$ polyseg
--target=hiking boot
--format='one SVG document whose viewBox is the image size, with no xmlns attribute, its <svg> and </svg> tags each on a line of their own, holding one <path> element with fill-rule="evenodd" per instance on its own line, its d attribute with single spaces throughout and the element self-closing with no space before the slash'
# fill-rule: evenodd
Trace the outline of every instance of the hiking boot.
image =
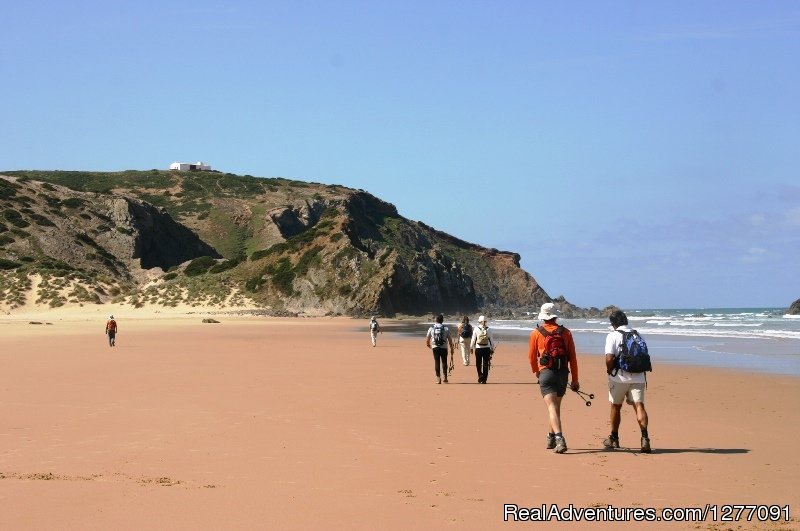
<svg viewBox="0 0 800 531">
<path fill-rule="evenodd" d="M 564 437 L 555 436 L 555 445 L 554 452 L 560 454 L 566 452 L 568 448 Z"/>
<path fill-rule="evenodd" d="M 441 377 L 438 377 L 437 375 L 436 380 L 436 384 L 441 384 Z"/>
<path fill-rule="evenodd" d="M 649 438 L 645 437 L 641 437 L 641 452 L 644 453 L 651 453 L 651 449 L 650 442 Z"/>
<path fill-rule="evenodd" d="M 555 435 L 548 434 L 547 437 L 547 444 L 546 449 L 554 449 L 556 446 L 556 442 Z"/>
<path fill-rule="evenodd" d="M 603 441 L 603 445 L 605 449 L 611 449 L 620 448 L 619 439 L 620 438 L 616 437 L 610 435 L 610 436 Z"/>
<path fill-rule="evenodd" d="M 443 381 L 444 381 L 445 384 L 449 383 L 447 377 L 445 377 Z"/>
</svg>

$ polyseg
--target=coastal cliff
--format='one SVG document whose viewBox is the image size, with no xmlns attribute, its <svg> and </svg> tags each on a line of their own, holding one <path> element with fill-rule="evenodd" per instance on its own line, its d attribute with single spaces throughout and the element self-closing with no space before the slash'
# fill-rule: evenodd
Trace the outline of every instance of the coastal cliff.
<svg viewBox="0 0 800 531">
<path fill-rule="evenodd" d="M 193 303 L 231 307 L 257 306 L 268 313 L 321 315 L 406 314 L 536 311 L 541 304 L 553 300 L 528 272 L 521 269 L 519 254 L 477 246 L 400 215 L 394 206 L 364 191 L 340 186 L 209 172 L 172 172 L 154 170 L 110 173 L 17 171 L 0 177 L 0 272 L 1 304 L 9 310 L 23 305 L 32 289 L 38 304 L 125 302 L 133 305 Z M 555 301 L 567 315 L 584 312 L 561 297 Z"/>
</svg>

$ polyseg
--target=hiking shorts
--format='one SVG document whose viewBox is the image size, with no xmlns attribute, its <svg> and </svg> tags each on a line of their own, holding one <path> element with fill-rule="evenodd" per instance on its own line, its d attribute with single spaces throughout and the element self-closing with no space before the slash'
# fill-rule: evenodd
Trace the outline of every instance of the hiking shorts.
<svg viewBox="0 0 800 531">
<path fill-rule="evenodd" d="M 643 403 L 645 394 L 645 383 L 623 383 L 610 381 L 608 382 L 609 392 L 609 400 L 612 404 L 621 405 L 624 399 L 629 404 L 633 404 L 639 402 Z"/>
<path fill-rule="evenodd" d="M 569 372 L 566 370 L 559 370 L 555 371 L 551 369 L 542 369 L 539 378 L 540 390 L 543 397 L 549 394 L 556 393 L 558 397 L 563 397 L 566 392 Z"/>
</svg>

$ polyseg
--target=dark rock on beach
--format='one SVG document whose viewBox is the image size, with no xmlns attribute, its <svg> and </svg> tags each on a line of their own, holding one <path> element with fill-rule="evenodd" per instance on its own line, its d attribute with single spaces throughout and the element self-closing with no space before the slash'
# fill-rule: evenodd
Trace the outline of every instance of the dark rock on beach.
<svg viewBox="0 0 800 531">
<path fill-rule="evenodd" d="M 800 315 L 800 299 L 796 299 L 798 300 L 794 301 L 787 311 L 787 314 L 792 315 Z"/>
</svg>

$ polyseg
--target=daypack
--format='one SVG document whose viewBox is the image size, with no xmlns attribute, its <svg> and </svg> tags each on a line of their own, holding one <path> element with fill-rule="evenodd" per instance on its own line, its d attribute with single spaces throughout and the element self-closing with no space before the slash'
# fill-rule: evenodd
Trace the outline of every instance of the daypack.
<svg viewBox="0 0 800 531">
<path fill-rule="evenodd" d="M 652 371 L 651 361 L 646 343 L 636 330 L 628 331 L 616 330 L 623 335 L 623 339 L 619 347 L 619 352 L 615 357 L 614 367 L 632 373 L 640 373 L 648 371 Z"/>
<path fill-rule="evenodd" d="M 117 328 L 117 324 L 115 320 L 109 320 L 107 323 L 106 327 L 106 331 L 108 332 L 112 332 L 116 333 Z"/>
<path fill-rule="evenodd" d="M 479 326 L 477 330 L 476 345 L 482 347 L 489 347 L 489 342 L 488 327 L 483 327 Z"/>
<path fill-rule="evenodd" d="M 446 343 L 445 330 L 443 325 L 438 323 L 433 325 L 433 331 L 432 336 L 434 346 L 440 347 L 445 346 Z"/>
<path fill-rule="evenodd" d="M 559 370 L 566 367 L 567 355 L 567 348 L 563 333 L 565 328 L 561 325 L 550 333 L 542 326 L 536 328 L 545 338 L 544 345 L 544 349 L 539 358 L 539 365 L 548 369 Z"/>
<path fill-rule="evenodd" d="M 464 323 L 462 327 L 460 335 L 460 337 L 466 339 L 471 338 L 473 331 L 472 325 L 468 323 Z"/>
<path fill-rule="evenodd" d="M 377 321 L 373 320 L 370 323 L 370 330 L 373 331 L 377 330 L 378 326 L 378 325 Z"/>
</svg>

